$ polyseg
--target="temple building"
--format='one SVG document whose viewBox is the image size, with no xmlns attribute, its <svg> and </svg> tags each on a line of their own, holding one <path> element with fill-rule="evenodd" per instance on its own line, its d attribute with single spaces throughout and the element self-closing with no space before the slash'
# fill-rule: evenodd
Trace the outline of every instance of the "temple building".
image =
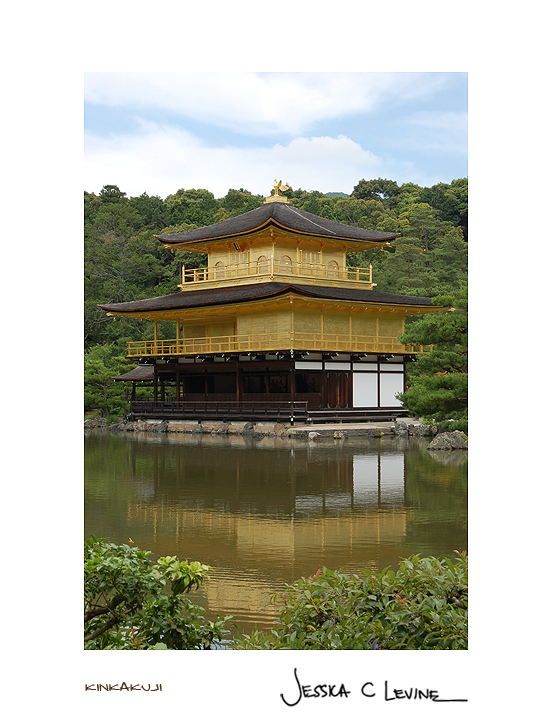
<svg viewBox="0 0 552 722">
<path fill-rule="evenodd" d="M 286 188 L 275 181 L 275 193 L 256 209 L 218 223 L 186 232 L 155 236 L 165 248 L 208 254 L 207 267 L 182 270 L 180 290 L 174 294 L 132 302 L 100 305 L 110 315 L 153 320 L 153 338 L 128 343 L 128 357 L 139 365 L 117 379 L 132 382 L 131 418 L 214 419 L 259 419 L 291 421 L 302 419 L 392 418 L 405 412 L 395 394 L 404 391 L 405 363 L 428 349 L 403 346 L 396 338 L 403 333 L 406 316 L 442 311 L 429 298 L 377 292 L 370 268 L 347 267 L 346 253 L 388 246 L 401 234 L 373 231 L 338 223 L 294 207 L 279 191 Z M 134 390 L 136 383 L 151 385 L 151 400 L 136 401 Z M 173 339 L 159 339 L 158 321 L 174 322 Z"/>
</svg>

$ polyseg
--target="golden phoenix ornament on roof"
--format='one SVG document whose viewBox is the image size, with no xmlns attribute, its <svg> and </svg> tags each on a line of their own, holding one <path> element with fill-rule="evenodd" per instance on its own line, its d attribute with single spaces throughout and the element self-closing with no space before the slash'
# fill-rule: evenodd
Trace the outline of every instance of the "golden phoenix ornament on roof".
<svg viewBox="0 0 552 722">
<path fill-rule="evenodd" d="M 283 192 L 289 189 L 289 187 L 283 184 L 281 180 L 279 182 L 276 178 L 273 183 L 273 186 L 275 190 L 275 195 L 279 195 L 279 191 Z"/>
</svg>

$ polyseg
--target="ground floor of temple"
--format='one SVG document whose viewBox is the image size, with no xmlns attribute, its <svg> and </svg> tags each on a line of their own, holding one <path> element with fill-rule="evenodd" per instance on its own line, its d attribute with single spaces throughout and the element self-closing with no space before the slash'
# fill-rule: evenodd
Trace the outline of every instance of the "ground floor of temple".
<svg viewBox="0 0 552 722">
<path fill-rule="evenodd" d="M 406 412 L 396 395 L 404 391 L 406 362 L 412 360 L 412 356 L 385 354 L 342 354 L 304 353 L 296 356 L 289 352 L 281 353 L 150 359 L 116 380 L 133 383 L 130 397 L 131 419 L 143 418 L 234 419 L 252 420 L 259 418 L 284 421 L 315 420 L 335 420 L 349 418 L 393 418 Z"/>
</svg>

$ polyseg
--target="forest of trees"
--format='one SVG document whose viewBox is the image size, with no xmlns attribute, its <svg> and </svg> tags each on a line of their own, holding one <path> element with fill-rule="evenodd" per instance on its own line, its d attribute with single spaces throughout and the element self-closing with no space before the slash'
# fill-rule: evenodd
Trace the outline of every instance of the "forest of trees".
<svg viewBox="0 0 552 722">
<path fill-rule="evenodd" d="M 464 178 L 427 187 L 381 179 L 359 180 L 350 196 L 289 188 L 285 195 L 294 206 L 341 223 L 377 230 L 402 233 L 392 249 L 377 249 L 349 254 L 348 264 L 359 267 L 373 265 L 373 275 L 378 291 L 433 297 L 436 302 L 454 306 L 454 311 L 422 317 L 409 323 L 405 335 L 409 342 L 428 343 L 428 337 L 437 341 L 435 352 L 428 363 L 414 365 L 404 402 L 414 413 L 432 417 L 446 426 L 448 418 L 456 428 L 465 428 L 467 409 L 467 231 L 468 179 Z M 218 199 L 206 189 L 180 189 L 165 198 L 145 194 L 131 198 L 115 185 L 105 185 L 98 194 L 84 192 L 85 246 L 85 410 L 100 409 L 107 416 L 124 412 L 123 388 L 113 388 L 112 376 L 129 368 L 125 359 L 126 341 L 151 337 L 151 322 L 108 317 L 97 305 L 135 300 L 177 292 L 182 263 L 188 268 L 206 266 L 206 255 L 163 249 L 153 235 L 189 230 L 214 223 L 250 210 L 262 204 L 265 198 L 243 189 L 230 189 L 224 197 Z M 161 337 L 165 331 L 160 323 Z"/>
</svg>

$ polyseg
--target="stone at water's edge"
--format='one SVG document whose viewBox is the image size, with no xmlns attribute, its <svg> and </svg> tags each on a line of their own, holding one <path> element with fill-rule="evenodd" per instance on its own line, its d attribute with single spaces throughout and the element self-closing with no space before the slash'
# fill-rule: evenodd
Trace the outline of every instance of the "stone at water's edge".
<svg viewBox="0 0 552 722">
<path fill-rule="evenodd" d="M 394 429 L 396 435 L 401 436 L 418 436 L 416 437 L 435 436 L 437 433 L 437 426 L 433 425 L 417 423 L 412 423 L 399 419 L 395 421 Z"/>
<path fill-rule="evenodd" d="M 268 433 L 269 436 L 274 436 L 283 437 L 288 435 L 288 430 L 285 425 L 280 423 L 276 423 Z"/>
<path fill-rule="evenodd" d="M 229 432 L 229 424 L 226 422 L 222 422 L 222 423 L 215 425 L 210 432 L 212 436 L 213 435 L 227 435 Z"/>
<path fill-rule="evenodd" d="M 91 428 L 95 428 L 99 427 L 101 428 L 105 428 L 107 423 L 106 419 L 101 417 L 92 417 L 85 420 L 84 425 L 84 429 Z"/>
<path fill-rule="evenodd" d="M 437 426 L 399 419 L 392 424 L 370 427 L 363 425 L 356 427 L 352 424 L 336 431 L 331 426 L 327 429 L 319 427 L 318 431 L 289 427 L 279 422 L 272 425 L 264 423 L 247 422 L 243 424 L 238 423 L 218 422 L 154 421 L 150 420 L 126 421 L 121 418 L 108 426 L 104 418 L 90 418 L 85 421 L 85 429 L 105 428 L 113 432 L 144 432 L 163 433 L 172 432 L 198 434 L 227 435 L 241 435 L 259 439 L 270 437 L 304 438 L 313 441 L 326 436 L 344 440 L 351 436 L 380 437 L 384 435 L 414 437 L 435 436 L 433 440 L 428 446 L 428 450 L 443 449 L 467 449 L 467 436 L 459 431 L 437 434 Z"/>
<path fill-rule="evenodd" d="M 428 450 L 441 449 L 468 449 L 468 437 L 462 431 L 454 431 L 452 432 L 444 432 L 440 433 L 428 444 L 427 448 Z"/>
</svg>

